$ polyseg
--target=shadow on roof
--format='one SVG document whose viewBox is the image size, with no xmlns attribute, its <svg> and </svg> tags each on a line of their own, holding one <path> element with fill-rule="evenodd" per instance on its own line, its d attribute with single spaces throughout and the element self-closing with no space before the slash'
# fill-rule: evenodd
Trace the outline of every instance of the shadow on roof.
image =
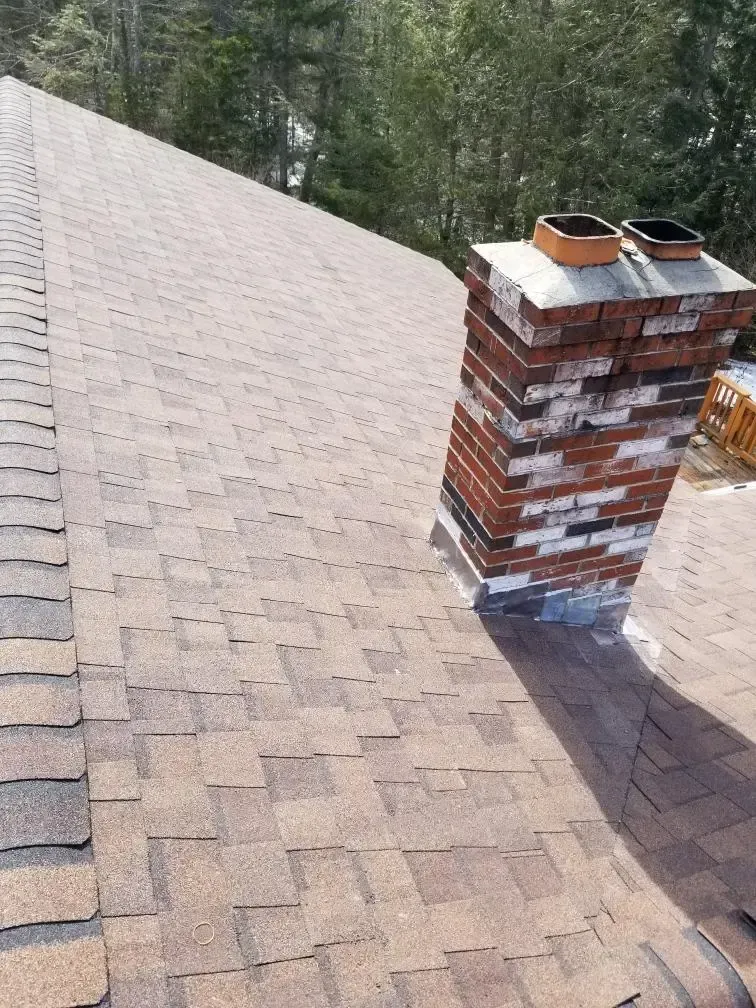
<svg viewBox="0 0 756 1008">
<path fill-rule="evenodd" d="M 580 780 L 576 788 L 574 775 L 559 789 L 559 775 L 567 771 L 557 751 L 549 768 L 548 754 L 541 767 L 554 782 L 549 797 L 523 803 L 534 832 L 576 832 L 583 847 L 593 842 L 597 856 L 611 854 L 633 897 L 602 904 L 595 927 L 605 944 L 636 941 L 661 970 L 682 1005 L 751 1006 L 752 1001 L 740 976 L 752 985 L 756 960 L 756 935 L 741 918 L 741 910 L 756 904 L 756 818 L 756 744 L 690 700 L 651 670 L 625 637 L 613 645 L 600 645 L 588 630 L 504 616 L 482 616 L 481 622 L 570 758 Z M 655 943 L 654 913 L 677 918 L 679 931 L 691 948 L 688 965 Z M 713 970 L 727 989 L 729 1000 L 714 992 L 701 998 L 702 976 Z M 711 943 L 715 943 L 736 966 L 738 973 Z M 688 970 L 701 970 L 697 980 Z"/>
</svg>

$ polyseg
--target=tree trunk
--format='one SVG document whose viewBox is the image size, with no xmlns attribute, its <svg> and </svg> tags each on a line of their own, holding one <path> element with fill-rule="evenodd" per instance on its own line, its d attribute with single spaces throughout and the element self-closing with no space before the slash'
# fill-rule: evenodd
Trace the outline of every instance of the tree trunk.
<svg viewBox="0 0 756 1008">
<path fill-rule="evenodd" d="M 503 131 L 499 127 L 492 138 L 489 156 L 489 180 L 484 209 L 484 225 L 487 237 L 493 237 L 495 232 L 497 216 L 499 210 L 503 153 Z"/>
<path fill-rule="evenodd" d="M 300 192 L 300 200 L 307 203 L 311 201 L 315 171 L 322 147 L 324 127 L 328 109 L 328 99 L 329 85 L 325 76 L 321 79 L 318 89 L 318 95 L 313 138 L 307 153 L 304 172 Z"/>
<path fill-rule="evenodd" d="M 300 200 L 307 203 L 311 202 L 315 174 L 318 162 L 329 127 L 334 117 L 342 82 L 340 65 L 342 44 L 346 26 L 346 11 L 343 9 L 335 27 L 332 50 L 324 68 L 319 85 L 312 142 L 306 156 L 305 168 L 300 193 Z"/>
</svg>

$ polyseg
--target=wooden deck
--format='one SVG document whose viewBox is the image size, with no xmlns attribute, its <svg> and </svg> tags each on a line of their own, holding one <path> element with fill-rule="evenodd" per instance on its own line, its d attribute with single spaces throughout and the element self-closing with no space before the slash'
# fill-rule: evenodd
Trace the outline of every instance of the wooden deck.
<svg viewBox="0 0 756 1008">
<path fill-rule="evenodd" d="M 678 475 L 698 491 L 724 488 L 728 486 L 756 481 L 756 469 L 750 466 L 740 459 L 719 448 L 713 441 L 708 439 L 705 444 L 698 446 L 691 441 L 686 450 Z"/>
</svg>

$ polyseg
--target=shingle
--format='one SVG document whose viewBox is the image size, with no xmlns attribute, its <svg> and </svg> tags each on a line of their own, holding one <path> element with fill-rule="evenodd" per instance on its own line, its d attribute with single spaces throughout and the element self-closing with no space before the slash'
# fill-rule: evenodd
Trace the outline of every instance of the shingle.
<svg viewBox="0 0 756 1008">
<path fill-rule="evenodd" d="M 376 927 L 385 944 L 385 954 L 389 972 L 409 972 L 442 968 L 448 965 L 435 936 L 425 909 L 418 902 L 386 902 L 375 904 L 374 911 Z"/>
<path fill-rule="evenodd" d="M 332 945 L 321 951 L 318 957 L 321 974 L 327 977 L 342 1003 L 348 1004 L 356 1008 L 396 1008 L 409 1002 L 400 1001 L 394 984 L 386 972 L 381 945 L 374 941 L 358 942 Z M 443 1002 L 449 1008 L 453 1008 L 453 1002 Z"/>
<path fill-rule="evenodd" d="M 15 725 L 8 727 L 0 728 L 0 781 L 63 780 L 79 780 L 85 771 L 83 739 L 80 726 L 60 727 Z"/>
<path fill-rule="evenodd" d="M 251 990 L 252 980 L 246 970 L 228 974 L 208 974 L 196 976 L 188 976 L 179 980 L 172 981 L 172 989 L 177 1000 L 188 1008 L 257 1008 L 258 1002 Z"/>
<path fill-rule="evenodd" d="M 183 781 L 178 789 L 172 780 L 143 780 L 141 784 L 142 805 L 148 837 L 211 838 L 216 836 L 216 828 L 207 789 L 201 782 Z"/>
<path fill-rule="evenodd" d="M 126 1008 L 143 1008 L 148 1005 L 152 1008 L 168 1008 L 169 1002 L 164 959 L 158 920 L 156 916 L 136 916 L 108 918 L 103 920 L 103 929 L 106 946 L 111 998 L 114 1004 Z"/>
<path fill-rule="evenodd" d="M 254 974 L 256 985 L 255 989 L 261 1002 L 271 1008 L 328 1008 L 328 1000 L 316 960 L 312 958 L 304 958 L 286 962 L 271 963 L 260 967 Z"/>
<path fill-rule="evenodd" d="M 24 496 L 0 497 L 0 527 L 11 526 L 23 526 L 60 532 L 63 528 L 63 511 L 60 502 L 48 501 Z"/>
<path fill-rule="evenodd" d="M 0 785 L 0 848 L 5 850 L 22 846 L 68 844 L 81 844 L 89 838 L 89 827 L 86 790 L 84 781 L 53 781 L 37 780 L 4 783 Z"/>
<path fill-rule="evenodd" d="M 0 527 L 0 559 L 4 562 L 12 560 L 27 560 L 31 562 L 57 564 L 66 563 L 66 537 L 59 532 L 51 532 L 35 528 L 24 528 L 16 526 Z"/>
<path fill-rule="evenodd" d="M 243 844 L 224 847 L 221 855 L 231 889 L 231 904 L 235 907 L 267 907 L 292 906 L 298 903 L 299 899 L 285 850 L 279 841 L 261 842 L 251 844 Z"/>
<path fill-rule="evenodd" d="M 152 887 L 145 827 L 139 801 L 93 801 L 91 807 L 92 838 L 97 874 L 101 912 L 107 916 L 137 915 L 154 913 L 156 909 Z"/>
<path fill-rule="evenodd" d="M 38 923 L 77 920 L 86 920 L 94 916 L 98 909 L 97 886 L 93 866 L 85 864 L 73 864 L 51 865 L 39 864 L 0 867 L 0 929 Z"/>
<path fill-rule="evenodd" d="M 107 979 L 104 944 L 101 937 L 83 937 L 42 944 L 27 944 L 0 951 L 0 1004 L 5 1008 L 56 1008 L 64 1004 L 73 1008 L 97 1004 L 107 992 Z"/>
<path fill-rule="evenodd" d="M 304 958 L 313 954 L 313 947 L 301 909 L 297 906 L 282 906 L 278 907 L 252 908 L 237 911 L 236 918 L 244 957 L 248 965 L 258 965 Z"/>
<path fill-rule="evenodd" d="M 39 676 L 5 675 L 0 678 L 0 726 L 25 724 L 70 726 L 75 725 L 80 717 L 78 694 L 74 684 L 69 680 Z"/>
<path fill-rule="evenodd" d="M 273 809 L 285 846 L 287 850 L 310 850 L 340 846 L 340 835 L 337 827 L 334 804 L 327 798 L 311 798 L 276 802 Z"/>
<path fill-rule="evenodd" d="M 16 674 L 70 676 L 76 672 L 76 656 L 73 641 L 42 640 L 34 639 L 0 639 L 0 673 L 5 675 Z"/>
<path fill-rule="evenodd" d="M 52 473 L 41 472 L 19 467 L 9 467 L 0 470 L 0 496 L 11 496 L 16 495 L 50 501 L 59 501 L 61 496 L 59 477 L 54 469 Z M 23 466 L 24 462 L 19 459 L 19 466 Z"/>
<path fill-rule="evenodd" d="M 0 469 L 27 469 L 35 473 L 57 473 L 57 453 L 51 449 L 43 448 L 36 448 L 32 445 L 6 445 L 0 444 Z"/>
<path fill-rule="evenodd" d="M 125 683 L 122 678 L 116 681 L 108 680 L 89 679 L 80 683 L 82 717 L 89 720 L 105 720 L 128 721 L 129 717 Z"/>
<path fill-rule="evenodd" d="M 53 565 L 22 560 L 8 560 L 0 564 L 0 596 L 24 596 L 30 598 L 62 601 L 69 599 L 69 591 L 67 571 L 63 565 Z"/>
<path fill-rule="evenodd" d="M 459 992 L 451 971 L 447 967 L 442 969 L 405 973 L 393 976 L 393 983 L 400 993 L 407 1008 L 435 1008 L 442 1004 L 447 1008 L 462 1008 L 463 1003 L 460 999 Z"/>
<path fill-rule="evenodd" d="M 263 787 L 265 783 L 262 767 L 252 738 L 249 732 L 211 732 L 201 733 L 198 737 L 202 763 L 202 775 L 207 785 L 231 787 Z"/>
<path fill-rule="evenodd" d="M 0 600 L 0 638 L 29 638 L 64 641 L 69 640 L 73 634 L 70 602 L 23 597 L 4 596 Z"/>
</svg>

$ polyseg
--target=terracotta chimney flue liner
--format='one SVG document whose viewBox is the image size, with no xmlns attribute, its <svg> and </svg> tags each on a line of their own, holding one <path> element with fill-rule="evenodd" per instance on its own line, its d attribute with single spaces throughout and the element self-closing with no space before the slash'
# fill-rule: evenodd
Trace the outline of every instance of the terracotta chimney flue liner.
<svg viewBox="0 0 756 1008">
<path fill-rule="evenodd" d="M 634 242 L 639 249 L 651 257 L 660 260 L 692 260 L 700 257 L 705 239 L 703 235 L 673 220 L 660 218 L 624 220 L 621 225 L 623 233 Z"/>
<path fill-rule="evenodd" d="M 605 221 L 593 215 L 578 213 L 543 215 L 537 219 L 532 243 L 560 265 L 576 267 L 606 265 L 617 261 L 622 239 L 622 232 Z"/>
</svg>

